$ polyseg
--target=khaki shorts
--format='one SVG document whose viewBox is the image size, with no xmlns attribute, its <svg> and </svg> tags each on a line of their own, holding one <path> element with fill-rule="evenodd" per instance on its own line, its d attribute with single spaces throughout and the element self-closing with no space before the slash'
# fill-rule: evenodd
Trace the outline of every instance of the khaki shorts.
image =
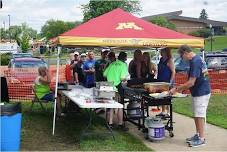
<svg viewBox="0 0 227 152">
<path fill-rule="evenodd" d="M 192 107 L 194 115 L 194 117 L 199 117 L 206 118 L 206 112 L 208 105 L 211 94 L 206 95 L 197 97 L 192 97 Z"/>
</svg>

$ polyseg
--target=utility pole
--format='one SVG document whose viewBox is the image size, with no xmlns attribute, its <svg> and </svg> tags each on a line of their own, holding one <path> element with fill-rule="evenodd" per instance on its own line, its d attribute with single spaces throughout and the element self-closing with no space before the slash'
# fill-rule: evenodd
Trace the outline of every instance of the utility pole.
<svg viewBox="0 0 227 152">
<path fill-rule="evenodd" d="M 213 33 L 212 24 L 210 24 L 209 27 L 210 27 L 211 37 L 210 42 L 211 40 L 211 53 L 213 49 L 212 40 L 213 42 Z"/>
<path fill-rule="evenodd" d="M 4 24 L 3 29 L 5 32 L 5 21 L 3 21 L 3 26 Z"/>
<path fill-rule="evenodd" d="M 10 15 L 8 13 L 9 21 L 9 34 L 10 44 L 11 42 L 11 36 L 10 23 Z"/>
</svg>

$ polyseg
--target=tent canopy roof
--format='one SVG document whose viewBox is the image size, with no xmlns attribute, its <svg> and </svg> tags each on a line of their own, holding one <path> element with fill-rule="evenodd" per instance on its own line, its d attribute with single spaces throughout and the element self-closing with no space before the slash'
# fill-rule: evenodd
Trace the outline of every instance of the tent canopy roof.
<svg viewBox="0 0 227 152">
<path fill-rule="evenodd" d="M 58 38 L 59 43 L 63 45 L 98 46 L 113 46 L 134 47 L 132 46 L 139 47 L 167 47 L 165 46 L 174 47 L 178 47 L 183 44 L 187 44 L 193 47 L 203 47 L 205 41 L 202 39 L 187 35 L 162 27 L 156 25 L 134 16 L 133 15 L 118 8 L 112 11 L 90 20 L 89 21 L 74 28 L 60 35 Z"/>
</svg>

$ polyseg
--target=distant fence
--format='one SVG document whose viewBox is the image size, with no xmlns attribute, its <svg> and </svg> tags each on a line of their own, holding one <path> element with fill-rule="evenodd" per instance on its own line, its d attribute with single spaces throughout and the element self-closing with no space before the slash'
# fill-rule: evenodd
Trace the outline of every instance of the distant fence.
<svg viewBox="0 0 227 152">
<path fill-rule="evenodd" d="M 30 101 L 34 96 L 34 92 L 33 94 L 31 86 L 34 85 L 34 81 L 35 79 L 38 75 L 38 69 L 36 68 L 15 68 L 15 69 L 4 67 L 6 66 L 1 66 L 1 72 L 0 74 L 6 77 L 7 80 L 9 97 L 11 101 Z M 51 79 L 50 87 L 53 88 L 55 87 L 56 77 L 56 67 L 54 64 L 53 66 L 51 65 L 49 69 L 49 71 Z M 63 82 L 66 80 L 65 73 L 65 67 L 64 65 L 59 67 L 59 82 Z"/>
<path fill-rule="evenodd" d="M 8 87 L 9 97 L 11 101 L 29 101 L 33 99 L 34 95 L 32 91 L 31 87 L 34 83 L 35 78 L 38 76 L 38 69 L 36 68 L 21 68 L 11 69 L 6 66 L 1 66 L 0 73 L 0 75 L 4 75 L 7 79 Z M 225 70 L 221 70 L 219 71 L 213 71 L 209 72 L 209 76 L 213 95 L 214 94 L 227 94 L 227 71 Z M 63 82 L 70 77 L 69 74 L 70 70 L 64 65 L 61 65 L 59 69 L 59 82 Z M 54 89 L 55 85 L 56 77 L 56 67 L 55 65 L 51 65 L 49 69 L 50 74 L 51 78 L 51 82 L 50 87 Z M 179 85 L 187 81 L 187 74 L 185 73 L 177 73 L 176 76 L 176 85 Z M 185 92 L 189 93 L 189 90 Z"/>
<path fill-rule="evenodd" d="M 218 71 L 209 71 L 209 78 L 212 91 L 212 94 L 227 94 L 227 70 L 220 70 Z M 177 73 L 176 76 L 176 85 L 178 85 L 182 84 L 187 81 L 187 73 Z M 188 92 L 190 91 L 185 91 Z"/>
</svg>

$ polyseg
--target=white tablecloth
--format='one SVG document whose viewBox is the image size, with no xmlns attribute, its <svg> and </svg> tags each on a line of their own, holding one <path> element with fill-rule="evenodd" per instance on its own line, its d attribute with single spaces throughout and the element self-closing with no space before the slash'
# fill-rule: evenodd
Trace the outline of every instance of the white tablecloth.
<svg viewBox="0 0 227 152">
<path fill-rule="evenodd" d="M 81 108 L 123 108 L 123 105 L 114 100 L 110 99 L 105 102 L 106 103 L 97 102 L 94 98 L 92 93 L 93 93 L 92 89 L 83 88 L 75 89 L 75 88 L 70 91 L 62 91 L 62 93 L 66 96 Z"/>
</svg>

